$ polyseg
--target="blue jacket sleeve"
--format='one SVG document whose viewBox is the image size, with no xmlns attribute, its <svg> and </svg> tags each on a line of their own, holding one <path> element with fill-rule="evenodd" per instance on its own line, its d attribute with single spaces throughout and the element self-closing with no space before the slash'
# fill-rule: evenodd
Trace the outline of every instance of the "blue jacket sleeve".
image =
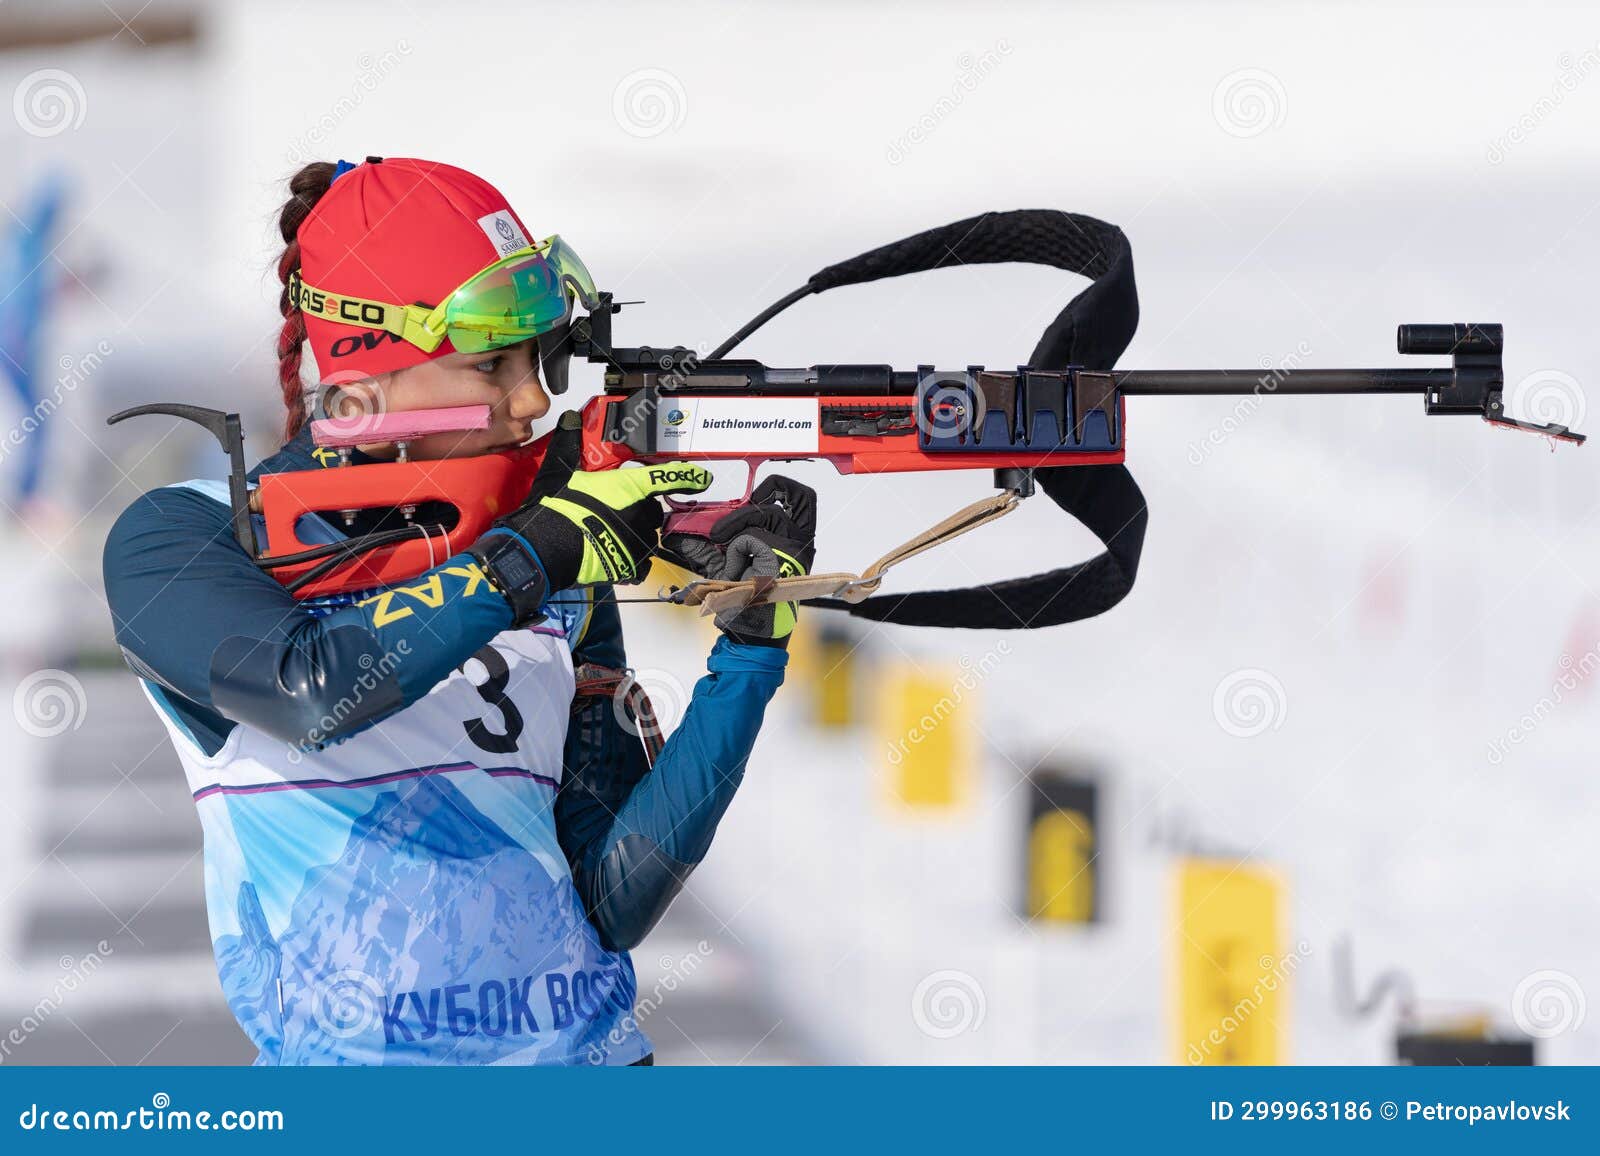
<svg viewBox="0 0 1600 1156">
<path fill-rule="evenodd" d="M 411 582 L 329 613 L 313 613 L 258 567 L 232 537 L 227 506 L 193 489 L 180 486 L 148 492 L 125 511 L 109 533 L 104 558 L 106 594 L 118 643 L 134 672 L 233 722 L 247 724 L 285 742 L 312 748 L 349 736 L 423 696 L 454 668 L 511 623 L 511 609 L 469 555 L 455 556 Z"/>
<path fill-rule="evenodd" d="M 660 918 L 709 848 L 715 830 L 738 788 L 768 703 L 782 682 L 788 654 L 781 649 L 740 645 L 721 637 L 708 657 L 708 674 L 698 682 L 683 718 L 663 749 L 653 770 L 647 767 L 641 741 L 623 726 L 609 697 L 579 705 L 568 732 L 565 782 L 556 802 L 558 834 L 589 917 L 609 950 L 627 950 L 637 945 Z M 624 666 L 620 619 L 614 604 L 597 603 L 588 631 L 574 658 L 614 667 Z"/>
</svg>

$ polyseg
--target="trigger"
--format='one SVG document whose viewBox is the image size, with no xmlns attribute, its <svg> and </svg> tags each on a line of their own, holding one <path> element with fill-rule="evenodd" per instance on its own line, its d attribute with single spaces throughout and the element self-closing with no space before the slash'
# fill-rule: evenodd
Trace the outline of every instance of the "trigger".
<svg viewBox="0 0 1600 1156">
<path fill-rule="evenodd" d="M 682 534 L 697 537 L 706 538 L 715 524 L 728 514 L 748 504 L 743 498 L 729 501 L 685 503 L 671 510 L 666 517 L 661 531 L 663 535 Z"/>
<path fill-rule="evenodd" d="M 661 531 L 662 536 L 677 534 L 708 538 L 712 527 L 725 516 L 749 505 L 754 490 L 759 462 L 751 459 L 743 459 L 748 472 L 743 497 L 736 499 L 716 501 L 691 500 L 678 500 L 670 496 L 665 498 L 668 509 Z M 723 547 L 717 546 L 719 553 Z"/>
</svg>

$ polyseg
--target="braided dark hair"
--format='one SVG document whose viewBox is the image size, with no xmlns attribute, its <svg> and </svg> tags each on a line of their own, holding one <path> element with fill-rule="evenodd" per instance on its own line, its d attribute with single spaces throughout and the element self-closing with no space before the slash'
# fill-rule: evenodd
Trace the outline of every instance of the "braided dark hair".
<svg viewBox="0 0 1600 1156">
<path fill-rule="evenodd" d="M 277 263 L 277 270 L 284 287 L 280 295 L 280 311 L 284 319 L 277 343 L 279 382 L 286 408 L 285 441 L 292 439 L 304 425 L 307 415 L 304 400 L 304 387 L 300 374 L 303 350 L 307 335 L 304 316 L 298 306 L 291 300 L 288 285 L 291 276 L 300 270 L 301 255 L 298 234 L 299 228 L 328 189 L 335 173 L 335 165 L 328 162 L 313 162 L 300 169 L 289 180 L 290 196 L 279 213 L 279 229 L 286 246 Z"/>
</svg>

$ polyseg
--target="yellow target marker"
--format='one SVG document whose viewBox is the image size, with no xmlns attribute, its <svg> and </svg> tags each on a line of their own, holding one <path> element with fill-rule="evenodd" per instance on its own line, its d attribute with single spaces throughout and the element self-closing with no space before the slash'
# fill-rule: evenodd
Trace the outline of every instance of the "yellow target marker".
<svg viewBox="0 0 1600 1156">
<path fill-rule="evenodd" d="M 877 736 L 888 773 L 890 797 L 899 804 L 923 810 L 956 808 L 971 798 L 975 753 L 970 712 L 975 708 L 970 691 L 952 690 L 959 686 L 955 671 L 923 671 L 904 667 L 886 671 L 880 679 Z"/>
<path fill-rule="evenodd" d="M 1176 1032 L 1179 1063 L 1194 1065 L 1273 1065 L 1281 1062 L 1287 1026 L 1287 988 L 1300 959 L 1284 952 L 1286 890 L 1278 875 L 1266 867 L 1234 861 L 1191 859 L 1178 863 L 1173 935 L 1177 984 Z"/>
</svg>

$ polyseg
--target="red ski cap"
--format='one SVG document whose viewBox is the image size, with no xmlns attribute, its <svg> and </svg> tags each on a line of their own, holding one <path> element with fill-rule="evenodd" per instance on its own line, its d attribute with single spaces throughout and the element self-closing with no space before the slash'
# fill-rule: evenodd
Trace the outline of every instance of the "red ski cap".
<svg viewBox="0 0 1600 1156">
<path fill-rule="evenodd" d="M 530 235 L 502 193 L 478 176 L 447 164 L 408 158 L 373 158 L 338 175 L 298 230 L 303 281 L 332 293 L 398 304 L 435 306 L 484 268 L 530 244 Z M 360 328 L 306 314 L 305 323 L 321 382 L 357 380 L 427 361 L 455 351 L 448 339 L 430 353 L 384 330 Z"/>
</svg>

